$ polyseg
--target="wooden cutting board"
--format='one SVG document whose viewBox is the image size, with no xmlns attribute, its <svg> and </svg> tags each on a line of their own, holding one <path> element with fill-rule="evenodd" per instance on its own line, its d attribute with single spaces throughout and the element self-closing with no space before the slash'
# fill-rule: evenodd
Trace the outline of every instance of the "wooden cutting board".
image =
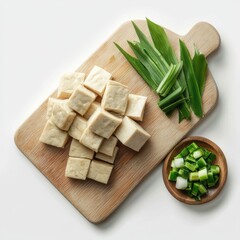
<svg viewBox="0 0 240 240">
<path fill-rule="evenodd" d="M 129 86 L 131 93 L 148 96 L 148 102 L 146 108 L 145 116 L 142 125 L 152 136 L 145 146 L 137 153 L 121 145 L 113 172 L 108 185 L 106 185 L 89 180 L 83 181 L 66 178 L 64 175 L 65 168 L 68 156 L 69 144 L 64 149 L 60 149 L 40 143 L 39 140 L 40 135 L 46 122 L 46 116 L 47 100 L 25 121 L 15 134 L 15 143 L 22 152 L 77 209 L 81 213 L 90 221 L 94 223 L 98 223 L 106 219 L 126 198 L 130 193 L 155 167 L 159 165 L 166 155 L 198 122 L 204 120 L 193 117 L 191 121 L 184 121 L 179 124 L 176 112 L 171 118 L 167 118 L 157 106 L 158 97 L 149 88 L 139 76 L 126 61 L 114 45 L 113 42 L 117 42 L 125 49 L 130 50 L 125 40 L 133 40 L 137 39 L 134 31 L 131 22 L 126 22 L 85 62 L 76 70 L 88 74 L 91 68 L 95 65 L 102 67 L 113 74 L 114 79 Z M 166 29 L 171 42 L 178 53 L 178 38 L 183 39 L 189 48 L 193 51 L 193 43 L 202 52 L 207 56 L 219 47 L 220 41 L 218 33 L 210 24 L 201 22 L 195 25 L 186 36 L 180 36 Z M 218 96 L 217 87 L 209 71 L 203 98 L 203 107 L 205 115 L 211 111 L 216 104 Z M 149 36 L 145 21 L 141 20 L 135 21 L 139 26 Z M 51 96 L 55 96 L 54 92 Z"/>
</svg>

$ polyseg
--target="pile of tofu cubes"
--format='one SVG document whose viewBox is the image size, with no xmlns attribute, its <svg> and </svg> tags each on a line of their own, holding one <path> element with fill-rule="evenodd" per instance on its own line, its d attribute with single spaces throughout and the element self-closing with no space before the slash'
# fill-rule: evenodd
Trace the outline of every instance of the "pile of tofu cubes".
<svg viewBox="0 0 240 240">
<path fill-rule="evenodd" d="M 49 98 L 48 102 L 47 117 L 47 122 L 40 137 L 41 142 L 57 147 L 64 148 L 70 136 L 72 139 L 65 174 L 66 177 L 84 180 L 88 178 L 102 183 L 107 184 L 112 171 L 114 162 L 119 148 L 117 145 L 118 140 L 126 146 L 138 152 L 151 136 L 135 121 L 142 121 L 147 97 L 138 95 L 130 94 L 128 87 L 118 82 L 111 79 L 111 74 L 98 66 L 94 66 L 86 78 L 84 73 L 76 72 L 70 74 L 66 74 L 61 78 L 57 94 L 57 98 Z"/>
</svg>

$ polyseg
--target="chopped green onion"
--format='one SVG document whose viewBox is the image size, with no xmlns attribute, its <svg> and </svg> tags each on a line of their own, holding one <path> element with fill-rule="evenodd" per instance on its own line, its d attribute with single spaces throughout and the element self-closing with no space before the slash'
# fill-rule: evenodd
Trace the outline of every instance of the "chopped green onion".
<svg viewBox="0 0 240 240">
<path fill-rule="evenodd" d="M 174 164 L 176 168 L 180 168 L 184 166 L 184 159 L 182 158 L 177 158 L 173 160 L 174 162 Z"/>
<path fill-rule="evenodd" d="M 192 182 L 188 182 L 188 187 L 187 185 L 186 191 L 191 191 L 193 183 Z"/>
<path fill-rule="evenodd" d="M 210 170 L 210 172 L 211 170 L 214 175 L 221 173 L 220 172 L 220 167 L 217 165 L 211 165 Z"/>
<path fill-rule="evenodd" d="M 200 170 L 199 169 L 198 173 L 200 181 L 203 181 L 208 179 L 208 175 L 207 168 L 204 168 Z"/>
<path fill-rule="evenodd" d="M 172 181 L 176 181 L 176 180 L 178 176 L 178 171 L 175 170 L 171 170 L 168 177 L 168 180 Z"/>
<path fill-rule="evenodd" d="M 199 180 L 199 176 L 198 172 L 190 172 L 189 176 L 189 180 L 192 181 L 198 181 Z"/>
<path fill-rule="evenodd" d="M 176 188 L 182 190 L 186 189 L 188 185 L 188 180 L 183 178 L 179 176 L 176 178 Z"/>
<path fill-rule="evenodd" d="M 193 156 L 196 160 L 197 159 L 203 156 L 204 152 L 205 151 L 201 148 L 197 149 L 197 150 L 193 152 Z"/>
<path fill-rule="evenodd" d="M 192 164 L 188 162 L 185 162 L 184 166 L 191 171 L 192 171 L 192 172 L 196 170 L 196 165 Z"/>
<path fill-rule="evenodd" d="M 219 176 L 215 175 L 214 176 L 214 181 L 215 185 L 216 185 L 219 179 Z"/>
<path fill-rule="evenodd" d="M 196 163 L 195 157 L 194 159 L 192 156 L 188 155 L 185 160 L 188 162 L 192 163 Z"/>
<path fill-rule="evenodd" d="M 192 142 L 192 143 L 182 149 L 180 153 L 173 158 L 171 165 L 171 169 L 168 177 L 169 181 L 176 181 L 176 188 L 184 191 L 188 196 L 193 198 L 196 200 L 201 200 L 202 196 L 208 192 L 208 188 L 212 188 L 217 184 L 219 180 L 220 168 L 218 165 L 212 165 L 212 162 L 217 156 L 210 151 L 204 148 L 198 146 L 196 143 Z"/>
<path fill-rule="evenodd" d="M 214 153 L 210 153 L 210 154 L 207 159 L 207 161 L 210 165 L 212 162 L 213 161 L 216 159 L 216 155 Z"/>
<path fill-rule="evenodd" d="M 174 159 L 179 158 L 183 158 L 182 154 L 180 153 L 174 157 Z"/>
<path fill-rule="evenodd" d="M 198 187 L 200 194 L 201 192 L 201 196 L 202 195 L 207 193 L 207 190 L 203 184 L 199 184 L 199 189 Z"/>
<path fill-rule="evenodd" d="M 207 184 L 208 182 L 208 187 L 211 187 L 215 185 L 215 182 L 213 174 L 211 171 L 208 171 L 208 177 Z"/>
<path fill-rule="evenodd" d="M 192 192 L 191 192 L 193 196 L 197 196 L 199 189 L 199 184 L 197 183 L 193 183 Z"/>
<path fill-rule="evenodd" d="M 198 168 L 202 168 L 206 166 L 207 164 L 203 157 L 202 156 L 199 160 L 198 158 L 197 165 L 200 167 Z"/>
<path fill-rule="evenodd" d="M 186 146 L 180 153 L 182 156 L 182 157 L 186 157 L 189 153 L 189 152 Z"/>
<path fill-rule="evenodd" d="M 179 175 L 184 178 L 187 179 L 189 178 L 189 171 L 187 169 L 181 168 L 178 172 Z"/>
<path fill-rule="evenodd" d="M 211 152 L 206 149 L 204 149 L 204 153 L 203 158 L 206 159 L 210 156 Z"/>
<path fill-rule="evenodd" d="M 192 143 L 188 146 L 187 147 L 188 151 L 191 153 L 195 151 L 195 150 L 199 148 L 199 146 L 194 142 Z"/>
<path fill-rule="evenodd" d="M 174 160 L 172 160 L 171 165 L 172 168 L 176 168 Z"/>
</svg>

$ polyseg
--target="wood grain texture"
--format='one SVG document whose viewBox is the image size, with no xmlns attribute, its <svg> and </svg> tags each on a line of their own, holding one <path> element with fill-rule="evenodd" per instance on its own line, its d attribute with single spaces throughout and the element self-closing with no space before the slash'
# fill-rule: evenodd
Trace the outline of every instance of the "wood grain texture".
<svg viewBox="0 0 240 240">
<path fill-rule="evenodd" d="M 178 117 L 176 112 L 171 118 L 168 118 L 161 112 L 156 103 L 158 98 L 149 88 L 130 65 L 126 61 L 114 45 L 113 42 L 117 42 L 124 48 L 129 50 L 126 40 L 135 40 L 136 38 L 131 22 L 126 22 L 85 62 L 76 70 L 88 74 L 91 68 L 95 65 L 102 67 L 113 74 L 114 79 L 129 86 L 131 93 L 148 96 L 148 100 L 144 120 L 142 125 L 152 136 L 145 146 L 137 153 L 121 145 L 113 172 L 108 185 L 104 185 L 90 180 L 84 181 L 69 179 L 64 176 L 64 172 L 67 160 L 69 148 L 69 144 L 63 149 L 59 149 L 40 143 L 39 138 L 46 121 L 46 116 L 47 100 L 28 118 L 18 130 L 15 135 L 15 142 L 18 147 L 26 156 L 77 209 L 90 221 L 94 223 L 99 223 L 108 217 L 124 200 L 129 194 L 144 178 L 153 169 L 162 161 L 167 154 L 200 120 L 193 116 L 191 121 L 184 121 L 178 124 Z M 218 48 L 220 41 L 219 35 L 213 27 L 207 23 L 197 23 L 186 36 L 180 36 L 166 29 L 166 31 L 174 47 L 178 52 L 178 38 L 183 39 L 192 51 L 194 43 L 204 54 L 208 55 Z M 217 101 L 218 95 L 217 88 L 210 72 L 209 72 L 203 97 L 203 108 L 205 114 L 209 113 L 214 107 Z M 149 36 L 145 21 L 141 20 L 135 21 L 140 27 Z M 57 96 L 55 91 L 52 96 Z"/>
<path fill-rule="evenodd" d="M 224 186 L 227 178 L 228 170 L 226 159 L 221 149 L 214 143 L 209 139 L 197 136 L 191 136 L 184 139 L 178 144 L 174 147 L 172 151 L 168 154 L 164 162 L 163 169 L 163 179 L 166 186 L 170 193 L 178 200 L 187 204 L 193 205 L 197 205 L 201 204 L 206 203 L 214 199 L 220 193 Z M 189 197 L 187 194 L 180 190 L 176 189 L 175 182 L 168 181 L 168 176 L 171 168 L 171 164 L 172 160 L 176 155 L 180 153 L 182 149 L 192 143 L 193 141 L 199 146 L 204 148 L 210 151 L 216 155 L 216 160 L 212 163 L 215 165 L 219 165 L 221 170 L 220 173 L 219 180 L 216 186 L 213 188 L 208 189 L 208 193 L 202 197 L 200 201 L 196 201 L 195 199 Z"/>
</svg>

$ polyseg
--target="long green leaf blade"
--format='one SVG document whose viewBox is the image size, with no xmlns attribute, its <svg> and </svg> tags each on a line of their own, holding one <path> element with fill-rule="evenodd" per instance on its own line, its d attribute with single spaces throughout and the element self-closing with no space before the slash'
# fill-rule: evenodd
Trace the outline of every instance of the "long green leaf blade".
<svg viewBox="0 0 240 240">
<path fill-rule="evenodd" d="M 198 85 L 196 77 L 194 71 L 191 57 L 189 52 L 184 42 L 180 40 L 180 53 L 181 59 L 183 62 L 183 67 L 184 73 L 186 77 L 187 85 L 190 97 L 190 101 L 191 107 L 196 116 L 201 117 L 203 116 L 202 105 L 202 101 L 201 96 Z"/>
<path fill-rule="evenodd" d="M 205 87 L 206 78 L 207 74 L 208 64 L 206 59 L 204 55 L 201 53 L 195 48 L 195 53 L 192 61 L 193 65 L 193 67 L 198 84 L 200 93 L 202 97 L 202 95 Z"/>
<path fill-rule="evenodd" d="M 179 62 L 167 36 L 164 29 L 160 25 L 156 24 L 147 18 L 147 22 L 148 26 L 155 48 L 159 51 L 169 64 L 175 64 Z M 189 99 L 189 95 L 188 90 L 186 84 L 186 80 L 183 72 L 182 71 L 179 75 L 178 81 L 175 84 L 174 89 L 176 89 L 180 86 L 185 89 L 185 91 L 181 97 Z M 180 122 L 184 119 L 191 119 L 189 106 L 188 105 L 186 101 L 184 101 L 182 105 L 179 106 L 179 122 Z"/>
<path fill-rule="evenodd" d="M 167 96 L 176 81 L 177 77 L 180 72 L 182 68 L 182 62 L 180 62 L 176 64 L 171 64 L 168 72 L 165 76 L 161 83 L 160 84 L 157 89 L 157 93 L 164 97 Z"/>
<path fill-rule="evenodd" d="M 175 90 L 170 94 L 166 97 L 164 98 L 159 100 L 158 104 L 161 109 L 169 105 L 178 99 L 179 99 L 184 90 L 181 86 Z"/>
<path fill-rule="evenodd" d="M 148 40 L 145 34 L 140 30 L 136 24 L 132 21 L 132 23 L 134 27 L 136 33 L 139 39 L 141 47 L 145 49 L 145 50 L 162 73 L 165 75 L 169 68 L 169 65 L 163 57 L 156 48 L 153 47 Z"/>
<path fill-rule="evenodd" d="M 157 86 L 151 78 L 151 77 L 148 71 L 140 61 L 129 54 L 116 43 L 114 43 L 115 45 L 123 55 L 126 59 L 138 73 L 144 80 L 149 86 L 151 88 L 155 91 L 157 88 Z"/>
<path fill-rule="evenodd" d="M 135 54 L 136 56 L 139 60 L 145 67 L 148 71 L 151 77 L 151 78 L 155 83 L 155 84 L 159 85 L 162 80 L 164 77 L 164 76 L 156 66 L 150 57 L 143 51 L 138 43 L 133 43 L 129 41 L 128 42 L 128 43 L 131 48 Z"/>
<path fill-rule="evenodd" d="M 176 107 L 183 103 L 186 99 L 182 98 L 183 99 L 180 99 L 172 103 L 166 107 L 162 109 L 165 113 L 168 113 L 175 109 Z"/>
<path fill-rule="evenodd" d="M 178 60 L 174 52 L 167 36 L 164 29 L 160 26 L 156 24 L 147 18 L 147 22 L 149 30 L 150 33 L 154 44 L 156 48 L 162 55 L 168 63 L 169 64 L 178 62 Z"/>
</svg>

